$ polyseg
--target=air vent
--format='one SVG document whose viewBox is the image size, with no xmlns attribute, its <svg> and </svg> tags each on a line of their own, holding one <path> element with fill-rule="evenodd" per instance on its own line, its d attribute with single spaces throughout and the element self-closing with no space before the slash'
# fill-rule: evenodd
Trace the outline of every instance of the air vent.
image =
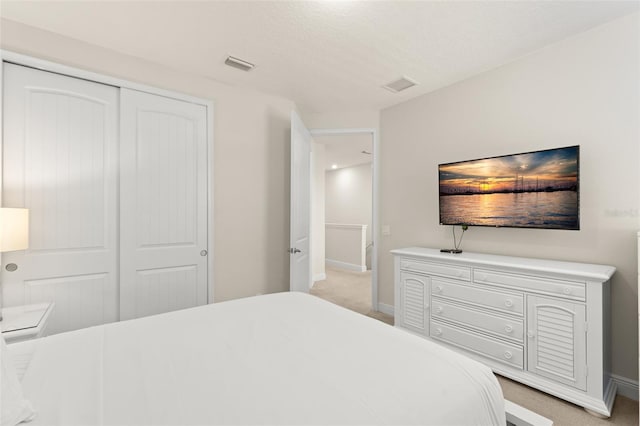
<svg viewBox="0 0 640 426">
<path fill-rule="evenodd" d="M 249 62 L 245 61 L 241 59 L 230 56 L 228 56 L 225 61 L 225 64 L 232 67 L 245 71 L 249 71 L 255 67 L 255 65 Z"/>
<path fill-rule="evenodd" d="M 406 77 L 401 77 L 401 78 L 388 84 L 382 87 L 392 92 L 396 93 L 407 89 L 418 84 L 418 83 Z"/>
</svg>

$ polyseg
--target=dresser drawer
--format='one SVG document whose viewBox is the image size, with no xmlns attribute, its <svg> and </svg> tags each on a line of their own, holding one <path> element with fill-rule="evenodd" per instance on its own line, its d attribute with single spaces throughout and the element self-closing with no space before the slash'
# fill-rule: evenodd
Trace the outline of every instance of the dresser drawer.
<svg viewBox="0 0 640 426">
<path fill-rule="evenodd" d="M 586 292 L 585 283 L 559 280 L 553 280 L 520 275 L 495 272 L 487 270 L 475 269 L 473 275 L 474 283 L 496 285 L 511 288 L 516 288 L 544 294 L 560 296 L 567 298 L 584 301 Z"/>
<path fill-rule="evenodd" d="M 400 268 L 403 270 L 417 272 L 462 280 L 469 281 L 471 280 L 471 270 L 467 267 L 452 266 L 443 264 L 418 261 L 404 258 L 400 260 Z"/>
<path fill-rule="evenodd" d="M 517 314 L 522 316 L 524 312 L 524 297 L 522 293 L 510 293 L 480 288 L 462 284 L 457 284 L 442 280 L 432 279 L 431 296 L 443 297 L 464 302 L 478 306 L 487 308 L 496 309 L 505 312 Z"/>
<path fill-rule="evenodd" d="M 460 328 L 435 321 L 431 321 L 430 337 L 459 346 L 514 367 L 518 368 L 522 370 L 524 363 L 524 351 L 522 346 L 515 345 L 502 342 L 467 331 Z"/>
<path fill-rule="evenodd" d="M 509 318 L 480 311 L 453 304 L 437 298 L 432 298 L 431 318 L 438 320 L 448 320 L 472 328 L 489 333 L 521 343 L 523 343 L 524 328 L 522 319 L 513 318 Z"/>
</svg>

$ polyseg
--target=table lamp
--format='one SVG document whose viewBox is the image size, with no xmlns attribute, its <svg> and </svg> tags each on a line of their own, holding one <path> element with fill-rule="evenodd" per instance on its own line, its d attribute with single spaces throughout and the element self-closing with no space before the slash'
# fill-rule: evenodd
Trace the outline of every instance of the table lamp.
<svg viewBox="0 0 640 426">
<path fill-rule="evenodd" d="M 28 248 L 29 232 L 28 215 L 28 209 L 20 208 L 3 208 L 0 208 L 0 252 L 4 252 L 22 250 Z M 2 288 L 0 285 L 0 322 L 2 319 Z"/>
</svg>

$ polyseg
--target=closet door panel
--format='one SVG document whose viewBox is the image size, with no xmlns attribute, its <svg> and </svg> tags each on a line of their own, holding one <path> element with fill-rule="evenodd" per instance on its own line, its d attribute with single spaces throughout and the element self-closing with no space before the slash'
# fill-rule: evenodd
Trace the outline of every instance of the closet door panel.
<svg viewBox="0 0 640 426">
<path fill-rule="evenodd" d="M 4 87 L 3 166 L 2 204 L 8 207 L 25 207 L 30 209 L 29 250 L 5 253 L 2 257 L 2 280 L 5 306 L 51 301 L 57 303 L 47 330 L 52 333 L 70 330 L 117 320 L 117 164 L 118 88 L 12 64 L 5 63 L 3 71 Z M 19 265 L 15 272 L 8 272 L 4 267 L 8 262 Z"/>
<path fill-rule="evenodd" d="M 121 89 L 121 215 L 121 320 L 205 304 L 207 300 L 207 168 L 206 107 L 133 90 Z"/>
</svg>

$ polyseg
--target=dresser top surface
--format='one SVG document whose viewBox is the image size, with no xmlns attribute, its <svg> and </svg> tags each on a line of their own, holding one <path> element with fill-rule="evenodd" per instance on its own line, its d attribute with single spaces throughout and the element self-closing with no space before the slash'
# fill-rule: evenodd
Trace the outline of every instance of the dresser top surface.
<svg viewBox="0 0 640 426">
<path fill-rule="evenodd" d="M 406 256 L 469 266 L 485 266 L 502 267 L 514 269 L 528 270 L 553 274 L 567 275 L 589 279 L 596 279 L 600 281 L 608 281 L 617 269 L 613 266 L 605 265 L 532 258 L 517 257 L 469 252 L 456 254 L 440 252 L 439 249 L 419 247 L 409 247 L 392 250 L 391 253 L 396 256 Z"/>
</svg>

